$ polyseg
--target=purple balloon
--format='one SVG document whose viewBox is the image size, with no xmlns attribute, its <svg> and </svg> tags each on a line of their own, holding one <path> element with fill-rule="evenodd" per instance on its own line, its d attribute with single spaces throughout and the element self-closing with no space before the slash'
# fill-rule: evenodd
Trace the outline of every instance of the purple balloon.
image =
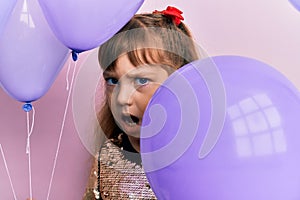
<svg viewBox="0 0 300 200">
<path fill-rule="evenodd" d="M 0 37 L 0 81 L 4 90 L 12 97 L 17 100 L 23 102 L 30 102 L 38 99 L 46 93 L 60 71 L 67 58 L 69 51 L 69 49 L 59 42 L 52 32 L 43 16 L 42 10 L 36 0 L 27 1 L 25 0 L 18 1 L 13 10 Z"/>
<path fill-rule="evenodd" d="M 299 11 L 300 11 L 300 0 L 289 0 L 290 3 Z"/>
<path fill-rule="evenodd" d="M 298 131 L 300 127 L 299 121 L 300 115 L 300 93 L 287 78 L 273 68 L 262 62 L 249 58 L 237 56 L 218 56 L 212 58 L 222 78 L 226 95 L 225 99 L 219 97 L 218 101 L 223 102 L 225 106 L 224 110 L 215 109 L 214 98 L 207 79 L 215 80 L 216 74 L 202 74 L 212 65 L 207 65 L 209 59 L 196 61 L 185 66 L 170 76 L 168 80 L 157 90 L 144 113 L 143 124 L 141 131 L 141 155 L 146 174 L 152 188 L 158 199 L 176 199 L 251 200 L 263 200 L 267 199 L 278 200 L 291 200 L 300 199 L 300 135 Z M 218 137 L 213 137 L 209 126 L 217 121 L 222 128 Z M 205 156 L 200 154 L 206 141 L 210 141 L 211 147 Z M 215 116 L 224 114 L 225 118 L 224 123 Z M 179 91 L 183 91 L 187 95 L 182 95 Z"/>
<path fill-rule="evenodd" d="M 57 0 L 38 0 L 41 6 L 44 14 L 49 24 L 56 36 L 64 45 L 73 50 L 80 52 L 92 49 L 102 44 L 111 37 L 128 22 L 141 6 L 144 0 L 83 0 L 63 0 L 65 1 Z"/>
<path fill-rule="evenodd" d="M 16 0 L 4 0 L 6 1 L 2 0 L 4 1 L 0 1 L 0 36 L 1 34 L 1 33 L 11 13 L 11 12 L 13 9 L 16 2 Z"/>
<path fill-rule="evenodd" d="M 30 138 L 31 144 L 32 192 L 34 200 L 65 200 L 69 199 L 78 200 L 82 199 L 88 179 L 93 161 L 92 156 L 83 145 L 81 140 L 77 133 L 73 120 L 72 109 L 69 108 L 64 127 L 56 165 L 50 190 L 49 189 L 51 177 L 54 165 L 54 161 L 57 149 L 68 92 L 62 85 L 66 85 L 67 63 L 59 74 L 51 88 L 43 98 L 33 103 L 36 111 L 34 129 Z M 26 200 L 30 197 L 29 188 L 29 179 L 28 156 L 26 153 L 26 140 L 27 136 L 26 117 L 26 113 L 21 109 L 22 103 L 13 100 L 0 88 L 0 104 L 1 108 L 0 117 L 0 144 L 2 147 L 5 158 L 4 160 L 0 149 L 0 199 L 3 200 Z M 8 169 L 16 196 L 16 199 L 14 197 L 8 174 L 5 165 L 7 164 Z"/>
</svg>

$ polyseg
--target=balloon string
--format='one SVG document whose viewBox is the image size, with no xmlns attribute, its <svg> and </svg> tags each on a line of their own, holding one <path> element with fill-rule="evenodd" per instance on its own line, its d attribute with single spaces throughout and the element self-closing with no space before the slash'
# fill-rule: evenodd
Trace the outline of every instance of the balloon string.
<svg viewBox="0 0 300 200">
<path fill-rule="evenodd" d="M 52 185 L 54 174 L 56 166 L 58 155 L 60 147 L 64 127 L 67 113 L 68 108 L 71 95 L 71 93 L 73 85 L 77 63 L 75 62 L 73 70 L 71 82 L 70 87 L 70 91 L 69 89 L 68 94 L 65 109 L 63 117 L 62 124 L 61 128 L 58 142 L 57 147 L 55 158 L 50 181 L 48 190 L 47 199 L 48 200 L 49 198 Z"/>
<path fill-rule="evenodd" d="M 2 146 L 0 143 L 0 148 L 2 156 L 6 170 L 10 183 L 11 188 L 13 193 L 14 199 L 17 200 L 16 194 L 13 186 L 11 178 L 7 164 L 5 157 L 4 152 L 2 148 Z"/>
<path fill-rule="evenodd" d="M 29 112 L 26 112 L 27 116 L 27 141 L 26 150 L 26 154 L 29 154 L 30 152 L 30 137 L 33 131 L 34 124 L 35 118 L 35 110 L 33 106 L 32 107 L 32 112 L 33 110 L 32 119 L 32 123 L 30 128 Z"/>
<path fill-rule="evenodd" d="M 31 163 L 31 159 L 30 142 L 30 137 L 33 131 L 35 115 L 35 110 L 33 106 L 32 108 L 32 112 L 33 110 L 32 117 L 32 122 L 30 127 L 29 112 L 26 112 L 27 124 L 27 138 L 26 153 L 28 156 L 28 161 L 29 177 L 29 186 L 30 194 L 30 198 L 31 200 L 33 196 L 32 193 L 32 178 Z"/>
<path fill-rule="evenodd" d="M 70 86 L 69 81 L 69 74 L 71 66 L 71 60 L 69 60 L 69 64 L 67 69 L 66 78 L 66 89 L 68 92 L 69 88 L 69 84 Z"/>
</svg>

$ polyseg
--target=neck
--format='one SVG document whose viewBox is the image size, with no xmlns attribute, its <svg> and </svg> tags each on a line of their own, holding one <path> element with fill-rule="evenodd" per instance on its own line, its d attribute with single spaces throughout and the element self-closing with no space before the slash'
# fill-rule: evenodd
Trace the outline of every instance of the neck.
<svg viewBox="0 0 300 200">
<path fill-rule="evenodd" d="M 140 152 L 140 138 L 133 137 L 128 135 L 128 138 L 133 148 L 138 152 Z"/>
</svg>

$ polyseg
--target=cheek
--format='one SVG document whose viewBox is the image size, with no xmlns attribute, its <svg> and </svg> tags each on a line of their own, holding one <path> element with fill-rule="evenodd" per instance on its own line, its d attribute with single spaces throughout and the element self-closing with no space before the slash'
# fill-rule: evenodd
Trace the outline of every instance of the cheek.
<svg viewBox="0 0 300 200">
<path fill-rule="evenodd" d="M 143 114 L 146 108 L 151 97 L 151 96 L 149 97 L 144 95 L 139 98 L 137 98 L 136 103 L 136 105 L 141 114 Z"/>
<path fill-rule="evenodd" d="M 140 92 L 136 97 L 136 103 L 139 109 L 143 114 L 150 100 L 157 89 L 158 89 L 159 85 L 157 84 L 150 84 L 152 85 L 148 85 L 147 88 L 143 88 L 146 90 Z"/>
<path fill-rule="evenodd" d="M 113 98 L 112 100 L 112 96 L 111 92 L 106 91 L 106 95 L 107 103 L 110 109 L 111 107 L 111 106 L 113 102 L 112 103 Z"/>
</svg>

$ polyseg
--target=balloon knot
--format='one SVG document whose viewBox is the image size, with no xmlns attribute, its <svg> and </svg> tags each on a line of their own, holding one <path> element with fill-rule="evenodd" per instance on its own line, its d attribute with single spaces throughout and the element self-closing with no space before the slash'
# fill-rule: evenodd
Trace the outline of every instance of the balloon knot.
<svg viewBox="0 0 300 200">
<path fill-rule="evenodd" d="M 71 53 L 72 53 L 72 55 L 73 61 L 77 61 L 78 59 L 79 52 L 80 53 L 84 51 L 81 50 L 77 50 L 73 49 Z"/>
<path fill-rule="evenodd" d="M 25 103 L 22 108 L 24 108 L 22 109 L 26 112 L 30 112 L 32 110 L 32 106 L 31 103 Z"/>
</svg>

